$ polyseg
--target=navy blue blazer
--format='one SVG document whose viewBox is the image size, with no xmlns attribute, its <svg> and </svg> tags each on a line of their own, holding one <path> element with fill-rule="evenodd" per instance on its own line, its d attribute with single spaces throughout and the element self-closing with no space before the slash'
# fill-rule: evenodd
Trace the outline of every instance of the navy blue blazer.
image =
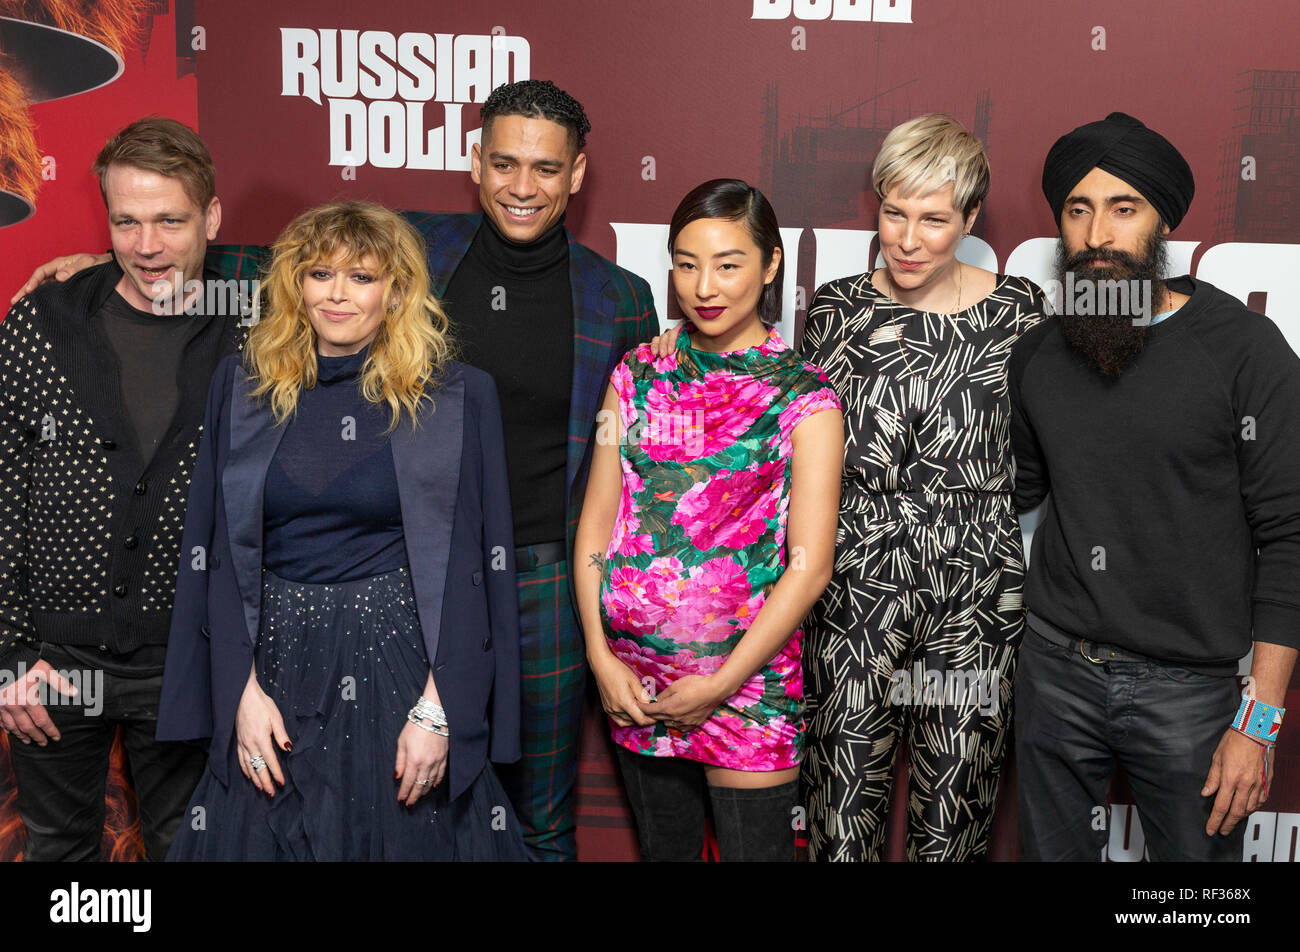
<svg viewBox="0 0 1300 952">
<path fill-rule="evenodd" d="M 431 404 L 425 400 L 416 431 L 405 416 L 391 436 L 410 574 L 426 648 L 449 725 L 449 793 L 454 799 L 472 783 L 487 761 L 510 762 L 520 758 L 519 628 L 512 526 L 502 428 L 496 387 L 488 373 L 449 361 Z M 212 380 L 197 462 L 191 479 L 157 728 L 158 740 L 209 740 L 209 768 L 226 785 L 237 708 L 248 678 L 260 626 L 263 506 L 266 473 L 285 428 L 274 426 L 271 409 L 249 399 L 253 384 L 237 354 L 219 363 Z"/>
</svg>

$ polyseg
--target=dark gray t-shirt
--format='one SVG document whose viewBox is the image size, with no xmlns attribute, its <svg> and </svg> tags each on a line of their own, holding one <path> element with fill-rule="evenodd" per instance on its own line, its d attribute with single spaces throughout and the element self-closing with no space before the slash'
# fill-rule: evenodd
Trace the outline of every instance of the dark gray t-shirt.
<svg viewBox="0 0 1300 952">
<path fill-rule="evenodd" d="M 100 315 L 106 332 L 121 367 L 121 396 L 140 449 L 142 464 L 148 465 L 166 435 L 175 416 L 179 401 L 178 374 L 183 353 L 190 329 L 188 316 L 157 315 L 134 308 L 115 291 L 102 306 Z"/>
</svg>

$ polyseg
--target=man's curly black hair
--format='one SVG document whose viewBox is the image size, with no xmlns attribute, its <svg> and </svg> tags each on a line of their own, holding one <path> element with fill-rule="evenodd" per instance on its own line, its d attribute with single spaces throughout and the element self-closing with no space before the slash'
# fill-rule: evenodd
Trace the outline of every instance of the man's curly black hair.
<svg viewBox="0 0 1300 952">
<path fill-rule="evenodd" d="M 549 80 L 534 80 L 530 79 L 498 87 L 489 96 L 481 108 L 480 115 L 485 129 L 496 116 L 518 115 L 527 118 L 543 118 L 561 124 L 568 130 L 570 140 L 576 143 L 576 149 L 580 150 L 586 145 L 586 136 L 591 127 L 581 104 Z"/>
</svg>

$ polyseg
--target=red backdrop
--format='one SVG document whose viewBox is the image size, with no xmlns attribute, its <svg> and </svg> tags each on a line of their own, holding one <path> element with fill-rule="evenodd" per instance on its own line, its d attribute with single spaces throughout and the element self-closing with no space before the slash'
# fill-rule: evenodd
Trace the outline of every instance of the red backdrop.
<svg viewBox="0 0 1300 952">
<path fill-rule="evenodd" d="M 108 247 L 107 229 L 90 162 L 107 136 L 140 114 L 165 113 L 195 125 L 213 150 L 225 216 L 219 241 L 267 243 L 299 209 L 336 197 L 370 198 L 401 209 L 472 210 L 478 204 L 467 173 L 444 167 L 467 153 L 480 103 L 494 82 L 547 77 L 579 97 L 592 120 L 587 181 L 569 209 L 568 225 L 582 241 L 648 278 L 666 316 L 667 258 L 661 247 L 669 214 L 685 191 L 709 177 L 737 176 L 755 183 L 769 195 L 787 232 L 787 331 L 817 282 L 866 267 L 876 211 L 868 180 L 870 162 L 889 127 L 914 115 L 937 110 L 955 115 L 986 142 L 993 170 L 993 190 L 963 258 L 1046 281 L 1054 226 L 1038 185 L 1043 157 L 1057 135 L 1120 108 L 1165 133 L 1184 153 L 1197 176 L 1197 198 L 1173 238 L 1178 269 L 1199 274 L 1272 315 L 1300 351 L 1300 59 L 1295 48 L 1300 10 L 1268 1 L 1096 0 L 1085 4 L 1040 0 L 750 0 L 498 1 L 488 13 L 451 3 L 248 0 L 154 0 L 141 16 L 142 38 L 124 51 L 122 76 L 96 91 L 29 106 L 45 174 L 31 218 L 0 230 L 0 288 L 11 294 L 34 266 L 59 253 Z M 601 720 L 590 711 L 584 729 L 579 796 L 580 852 L 587 860 L 636 858 L 635 843 Z M 1300 730 L 1283 730 L 1274 796 L 1248 829 L 1246 858 L 1295 860 L 1300 852 Z M 1110 858 L 1141 858 L 1141 839 L 1122 780 L 1112 795 Z M 0 857 L 14 858 L 22 848 L 6 754 L 0 751 Z M 116 855 L 134 856 L 133 807 L 120 783 L 110 791 Z M 1013 766 L 995 825 L 995 858 L 1015 858 Z M 360 68 L 347 68 L 347 51 L 361 48 Z"/>
</svg>

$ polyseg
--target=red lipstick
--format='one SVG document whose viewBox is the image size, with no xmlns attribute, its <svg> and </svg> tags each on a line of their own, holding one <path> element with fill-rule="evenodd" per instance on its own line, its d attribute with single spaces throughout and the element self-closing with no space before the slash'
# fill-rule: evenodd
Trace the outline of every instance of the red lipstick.
<svg viewBox="0 0 1300 952">
<path fill-rule="evenodd" d="M 694 309 L 701 319 L 708 321 L 715 319 L 727 308 L 714 305 L 713 307 L 695 307 Z"/>
</svg>

